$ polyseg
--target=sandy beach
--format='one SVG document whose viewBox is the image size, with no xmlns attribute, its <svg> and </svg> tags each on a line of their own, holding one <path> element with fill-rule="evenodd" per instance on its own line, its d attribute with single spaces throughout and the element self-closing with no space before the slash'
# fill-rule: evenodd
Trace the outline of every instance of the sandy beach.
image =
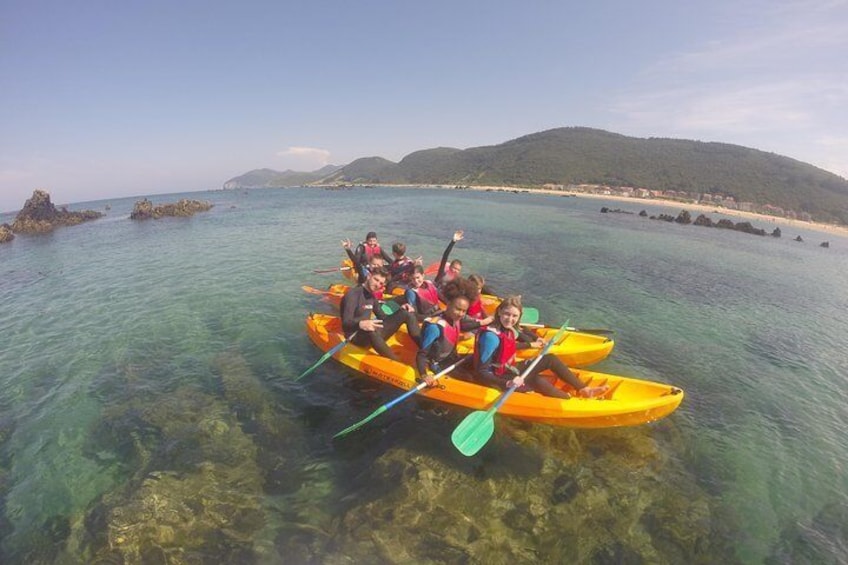
<svg viewBox="0 0 848 565">
<path fill-rule="evenodd" d="M 636 212 L 640 211 L 639 206 L 648 205 L 675 207 L 692 212 L 702 212 L 706 215 L 713 214 L 721 214 L 751 220 L 755 228 L 759 227 L 767 231 L 771 231 L 768 226 L 782 226 L 799 228 L 848 237 L 848 227 L 839 226 L 815 222 L 809 222 L 726 208 L 703 204 L 677 202 L 672 200 L 628 197 L 617 195 L 608 195 L 577 192 L 565 190 L 531 189 L 519 187 L 497 186 L 470 186 L 459 190 L 522 192 L 562 196 L 566 195 L 576 197 L 611 201 L 618 201 L 632 206 L 632 211 Z M 440 185 L 421 185 L 427 188 L 455 189 L 451 187 Z M 757 225 L 753 222 L 759 222 L 767 225 Z"/>
</svg>

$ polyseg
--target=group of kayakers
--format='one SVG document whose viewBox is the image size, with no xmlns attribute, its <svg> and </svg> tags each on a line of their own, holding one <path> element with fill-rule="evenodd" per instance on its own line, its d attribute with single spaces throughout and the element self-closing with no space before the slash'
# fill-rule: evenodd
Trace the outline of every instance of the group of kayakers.
<svg viewBox="0 0 848 565">
<path fill-rule="evenodd" d="M 528 374 L 523 374 L 530 361 L 517 362 L 516 353 L 519 349 L 544 347 L 544 342 L 534 334 L 521 330 L 519 323 L 523 309 L 520 296 L 509 296 L 502 300 L 492 315 L 487 313 L 481 297 L 486 282 L 479 274 L 463 278 L 461 260 L 448 260 L 455 244 L 463 239 L 463 230 L 455 231 L 442 257 L 434 281 L 427 280 L 421 257 L 409 259 L 404 243 L 394 243 L 390 257 L 380 245 L 376 233 L 372 232 L 354 249 L 349 238 L 341 242 L 356 271 L 358 284 L 343 296 L 340 307 L 342 327 L 345 337 L 355 345 L 372 348 L 380 355 L 399 362 L 398 358 L 386 341 L 403 326 L 419 348 L 414 365 L 420 379 L 430 385 L 434 384 L 432 374 L 459 361 L 457 345 L 463 333 L 476 333 L 472 367 L 454 371 L 455 375 L 489 386 L 504 389 L 514 386 L 518 392 L 534 391 L 546 396 L 569 398 L 569 394 L 539 375 L 547 369 L 573 387 L 581 397 L 593 397 L 605 393 L 607 387 L 588 387 L 553 354 L 545 354 Z M 394 301 L 396 308 L 383 307 L 389 300 Z"/>
</svg>

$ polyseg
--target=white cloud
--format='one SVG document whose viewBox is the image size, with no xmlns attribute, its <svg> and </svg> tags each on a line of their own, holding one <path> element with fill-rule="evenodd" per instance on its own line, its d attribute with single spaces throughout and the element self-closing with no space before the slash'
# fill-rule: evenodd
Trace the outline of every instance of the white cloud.
<svg viewBox="0 0 848 565">
<path fill-rule="evenodd" d="M 695 49 L 669 54 L 644 69 L 638 81 L 624 88 L 609 109 L 621 118 L 612 129 L 642 136 L 678 137 L 740 144 L 798 158 L 844 176 L 846 172 L 844 131 L 848 128 L 845 110 L 848 105 L 848 69 L 844 62 L 848 56 L 848 2 L 841 0 L 827 2 L 798 1 L 747 5 L 753 12 L 762 9 L 760 19 L 751 19 L 737 12 L 731 21 L 744 23 L 727 25 L 707 42 Z"/>
<path fill-rule="evenodd" d="M 277 156 L 284 157 L 294 157 L 303 159 L 312 162 L 318 162 L 322 165 L 328 165 L 331 153 L 327 150 L 318 148 L 306 147 L 290 147 L 277 153 Z"/>
</svg>

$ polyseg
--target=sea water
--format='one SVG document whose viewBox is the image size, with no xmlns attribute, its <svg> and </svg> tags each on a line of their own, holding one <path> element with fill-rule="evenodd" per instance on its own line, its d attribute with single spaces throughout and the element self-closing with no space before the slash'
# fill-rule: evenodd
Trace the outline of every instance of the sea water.
<svg viewBox="0 0 848 565">
<path fill-rule="evenodd" d="M 848 238 L 772 222 L 753 221 L 754 227 L 782 227 L 782 238 L 655 221 L 635 214 L 601 214 L 601 206 L 675 214 L 685 206 L 657 207 L 548 195 L 377 187 L 330 191 L 314 188 L 223 191 L 152 197 L 157 204 L 185 197 L 209 200 L 215 207 L 193 217 L 131 222 L 132 198 L 72 205 L 106 212 L 103 219 L 37 236 L 21 236 L 0 247 L 0 561 L 7 563 L 171 562 L 306 563 L 381 562 L 783 563 L 848 561 L 846 339 L 848 332 Z M 305 335 L 304 318 L 311 311 L 332 311 L 320 297 L 303 293 L 300 285 L 323 287 L 342 279 L 312 270 L 335 267 L 343 257 L 340 240 L 375 231 L 386 248 L 398 239 L 428 264 L 437 261 L 456 228 L 466 230 L 453 255 L 503 295 L 517 293 L 549 323 L 615 329 L 616 348 L 595 370 L 674 384 L 687 392 L 682 407 L 662 421 L 630 429 L 575 430 L 496 419 L 496 435 L 478 456 L 466 459 L 451 446 L 450 433 L 468 411 L 412 399 L 342 440 L 331 436 L 398 394 L 330 361 L 300 383 L 293 379 L 321 355 Z"/>
</svg>

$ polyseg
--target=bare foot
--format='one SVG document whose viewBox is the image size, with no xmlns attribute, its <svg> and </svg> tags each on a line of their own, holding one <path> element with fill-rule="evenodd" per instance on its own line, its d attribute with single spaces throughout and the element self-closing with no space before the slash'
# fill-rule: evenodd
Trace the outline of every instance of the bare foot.
<svg viewBox="0 0 848 565">
<path fill-rule="evenodd" d="M 603 395 L 609 390 L 609 386 L 604 385 L 599 387 L 590 387 L 586 386 L 578 390 L 578 396 L 585 398 L 595 398 Z"/>
</svg>

